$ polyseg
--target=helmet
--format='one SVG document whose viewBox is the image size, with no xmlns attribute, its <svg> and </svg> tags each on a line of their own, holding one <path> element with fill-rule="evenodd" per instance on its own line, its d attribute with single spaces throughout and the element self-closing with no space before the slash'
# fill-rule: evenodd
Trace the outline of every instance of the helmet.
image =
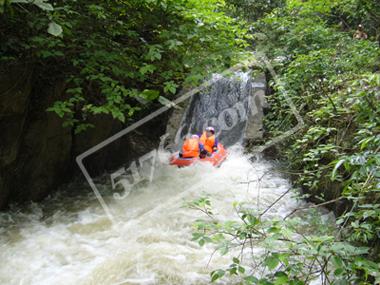
<svg viewBox="0 0 380 285">
<path fill-rule="evenodd" d="M 196 134 L 195 134 L 190 137 L 194 139 L 199 139 L 199 136 Z"/>
<path fill-rule="evenodd" d="M 206 131 L 211 131 L 209 132 L 215 133 L 215 129 L 212 127 L 210 126 L 206 128 Z"/>
</svg>

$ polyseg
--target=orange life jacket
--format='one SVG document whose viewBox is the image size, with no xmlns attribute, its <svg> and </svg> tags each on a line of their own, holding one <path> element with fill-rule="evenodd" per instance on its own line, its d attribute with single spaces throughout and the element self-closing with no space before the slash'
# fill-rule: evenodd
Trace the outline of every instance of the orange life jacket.
<svg viewBox="0 0 380 285">
<path fill-rule="evenodd" d="M 190 138 L 185 141 L 182 148 L 182 156 L 186 158 L 193 157 L 197 157 L 200 155 L 199 142 L 197 139 Z"/>
<path fill-rule="evenodd" d="M 205 150 L 210 153 L 214 152 L 213 151 L 213 148 L 215 144 L 215 135 L 213 135 L 209 137 L 207 137 L 206 132 L 203 132 L 202 137 L 201 135 L 200 141 L 203 145 Z"/>
</svg>

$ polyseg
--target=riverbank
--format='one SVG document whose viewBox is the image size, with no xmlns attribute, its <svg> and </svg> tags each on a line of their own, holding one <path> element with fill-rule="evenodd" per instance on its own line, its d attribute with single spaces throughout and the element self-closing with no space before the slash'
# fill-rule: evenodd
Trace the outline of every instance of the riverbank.
<svg viewBox="0 0 380 285">
<path fill-rule="evenodd" d="M 296 126 L 298 121 L 289 105 L 290 99 L 305 123 L 301 130 L 275 146 L 272 151 L 284 161 L 284 166 L 291 177 L 295 187 L 303 193 L 305 198 L 317 204 L 324 204 L 338 215 L 337 224 L 339 235 L 330 237 L 336 242 L 347 242 L 348 246 L 341 254 L 334 252 L 334 248 L 328 248 L 336 260 L 331 274 L 335 281 L 325 280 L 327 284 L 341 280 L 350 283 L 374 284 L 379 282 L 379 214 L 379 168 L 380 120 L 379 98 L 380 78 L 379 69 L 380 59 L 379 36 L 379 7 L 375 1 L 325 1 L 322 6 L 319 1 L 284 1 L 280 6 L 251 24 L 255 30 L 256 48 L 270 58 L 276 76 L 271 78 L 271 91 L 267 99 L 271 107 L 265 117 L 265 140 L 269 140 Z M 248 15 L 253 12 L 246 10 Z"/>
</svg>

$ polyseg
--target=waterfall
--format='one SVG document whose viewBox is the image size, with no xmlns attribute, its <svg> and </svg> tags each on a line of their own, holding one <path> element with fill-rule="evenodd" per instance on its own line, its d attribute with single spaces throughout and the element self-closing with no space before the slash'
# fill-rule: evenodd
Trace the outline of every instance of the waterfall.
<svg viewBox="0 0 380 285">
<path fill-rule="evenodd" d="M 196 133 L 200 133 L 208 126 L 213 126 L 216 131 L 216 135 L 221 143 L 228 147 L 242 141 L 246 128 L 249 115 L 253 92 L 252 79 L 249 72 L 237 72 L 230 76 L 224 76 L 217 74 L 213 76 L 211 84 L 205 89 L 193 96 L 189 105 L 183 117 L 179 130 L 179 137 L 184 137 L 189 134 Z"/>
</svg>

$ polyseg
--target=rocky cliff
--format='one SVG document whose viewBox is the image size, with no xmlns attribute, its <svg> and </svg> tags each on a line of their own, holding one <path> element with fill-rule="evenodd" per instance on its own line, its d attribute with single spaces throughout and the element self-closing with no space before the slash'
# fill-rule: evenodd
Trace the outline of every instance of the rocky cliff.
<svg viewBox="0 0 380 285">
<path fill-rule="evenodd" d="M 70 128 L 62 128 L 62 120 L 53 113 L 47 112 L 46 109 L 51 106 L 53 102 L 60 99 L 64 96 L 65 84 L 59 81 L 53 82 L 41 82 L 37 77 L 31 66 L 9 66 L 0 68 L 0 131 L 1 135 L 0 146 L 0 210 L 11 202 L 28 201 L 39 201 L 61 184 L 80 174 L 79 169 L 75 163 L 76 156 L 124 128 L 122 124 L 108 117 L 97 117 L 90 120 L 96 127 L 76 136 Z M 160 126 L 166 126 L 161 117 L 160 120 L 151 122 L 138 131 L 131 134 L 121 139 L 110 148 L 104 150 L 91 157 L 87 163 L 89 168 L 95 176 L 106 169 L 118 166 L 119 163 L 131 160 L 157 145 L 160 133 L 164 131 Z"/>
</svg>

